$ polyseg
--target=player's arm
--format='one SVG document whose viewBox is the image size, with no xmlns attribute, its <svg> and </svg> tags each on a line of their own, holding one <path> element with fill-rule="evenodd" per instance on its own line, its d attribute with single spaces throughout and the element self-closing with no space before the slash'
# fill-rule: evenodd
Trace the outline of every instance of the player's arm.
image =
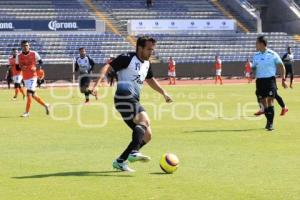
<svg viewBox="0 0 300 200">
<path fill-rule="evenodd" d="M 40 79 L 43 80 L 45 78 L 45 74 L 42 70 L 42 75 Z"/>
<path fill-rule="evenodd" d="M 76 73 L 79 69 L 79 65 L 77 61 L 77 58 L 75 61 L 75 71 Z"/>
<path fill-rule="evenodd" d="M 110 71 L 111 67 L 109 64 L 104 65 L 101 69 L 100 68 L 99 77 L 97 81 L 96 81 L 92 90 L 95 91 L 97 90 L 97 88 L 104 79 L 109 69 Z"/>
<path fill-rule="evenodd" d="M 159 93 L 164 96 L 165 100 L 169 103 L 173 101 L 172 100 L 171 98 L 167 93 L 160 85 L 158 81 L 154 78 L 152 69 L 151 64 L 148 70 L 147 76 L 146 76 L 145 80 L 151 88 Z"/>
<path fill-rule="evenodd" d="M 251 79 L 255 79 L 256 78 L 256 74 L 257 64 L 258 66 L 256 59 L 254 54 L 253 60 L 252 58 L 253 62 L 250 66 L 251 68 Z"/>
<path fill-rule="evenodd" d="M 38 53 L 36 51 L 35 53 L 35 57 L 36 63 L 37 63 L 39 68 L 42 67 L 43 63 L 42 59 Z M 36 71 L 37 70 L 36 67 L 31 68 L 32 71 Z"/>
<path fill-rule="evenodd" d="M 93 59 L 88 56 L 90 67 L 91 65 L 91 70 L 90 68 L 89 73 L 93 71 L 95 63 Z"/>
<path fill-rule="evenodd" d="M 20 65 L 19 64 L 19 57 L 17 54 L 15 63 L 16 65 L 16 69 L 17 71 L 21 71 L 22 69 Z"/>
<path fill-rule="evenodd" d="M 149 79 L 146 79 L 146 81 L 151 88 L 159 93 L 164 96 L 165 100 L 167 103 L 171 103 L 173 101 L 169 95 L 167 93 L 160 85 L 157 80 L 153 77 Z"/>
<path fill-rule="evenodd" d="M 276 52 L 275 54 L 275 63 L 277 66 L 277 68 L 279 68 L 280 75 L 282 79 L 282 86 L 285 88 L 287 88 L 286 80 L 285 78 L 286 70 L 284 65 L 280 57 Z"/>
<path fill-rule="evenodd" d="M 100 83 L 103 81 L 108 71 L 111 71 L 112 69 L 116 72 L 117 72 L 123 69 L 127 68 L 131 61 L 131 59 L 130 54 L 121 54 L 109 64 L 103 65 L 105 66 L 101 68 L 99 75 L 99 77 L 93 88 L 93 91 L 95 91 Z"/>
<path fill-rule="evenodd" d="M 286 76 L 286 71 L 285 67 L 283 63 L 278 63 L 277 66 L 279 68 L 281 79 L 282 77 L 282 86 L 285 88 L 287 88 L 286 79 L 285 74 Z"/>
</svg>

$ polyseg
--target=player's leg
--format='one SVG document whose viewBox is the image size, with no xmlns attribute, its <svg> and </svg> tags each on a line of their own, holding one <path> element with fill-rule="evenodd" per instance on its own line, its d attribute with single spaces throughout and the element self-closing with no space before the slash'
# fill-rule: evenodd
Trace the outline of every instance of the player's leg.
<svg viewBox="0 0 300 200">
<path fill-rule="evenodd" d="M 275 112 L 273 102 L 274 98 L 272 97 L 268 97 L 266 98 L 267 102 L 267 108 L 265 110 L 266 115 L 267 119 L 266 129 L 270 131 L 273 130 L 273 124 Z"/>
<path fill-rule="evenodd" d="M 291 66 L 290 75 L 290 88 L 293 88 L 293 84 L 294 74 L 293 66 Z"/>
<path fill-rule="evenodd" d="M 113 163 L 113 167 L 120 170 L 125 171 L 135 171 L 128 167 L 126 160 L 135 161 L 139 160 L 144 161 L 150 160 L 149 156 L 145 156 L 138 152 L 141 146 L 145 144 L 144 138 L 147 127 L 149 124 L 149 119 L 142 106 L 138 102 L 134 102 L 130 100 L 126 100 L 126 101 L 115 98 L 115 107 L 120 113 L 122 117 L 125 122 L 132 130 L 132 137 L 131 141 L 127 147 L 123 152 Z M 130 155 L 130 160 L 129 158 Z"/>
<path fill-rule="evenodd" d="M 263 90 L 262 91 L 262 96 L 265 97 L 266 100 L 265 113 L 267 119 L 267 123 L 265 128 L 270 131 L 273 130 L 273 124 L 275 111 L 273 102 L 277 92 L 277 88 L 275 76 L 271 78 L 265 79 L 262 83 Z"/>
<path fill-rule="evenodd" d="M 220 72 L 219 78 L 220 82 L 220 85 L 224 84 L 223 83 L 222 77 Z"/>
<path fill-rule="evenodd" d="M 261 96 L 259 96 L 257 91 L 256 90 L 256 95 L 258 104 L 260 109 L 255 113 L 254 114 L 255 116 L 259 116 L 263 114 L 264 114 L 264 109 L 265 111 L 264 106 L 265 105 L 263 105 Z"/>
<path fill-rule="evenodd" d="M 21 85 L 22 81 L 22 77 L 21 80 L 18 85 L 19 88 L 18 88 L 21 93 L 23 96 L 23 101 L 25 98 L 25 94 L 24 90 Z"/>
<path fill-rule="evenodd" d="M 132 154 L 138 153 L 139 149 L 146 144 L 146 141 L 144 141 L 145 134 L 147 129 L 150 125 L 149 118 L 146 112 L 142 111 L 143 112 L 138 113 L 131 122 L 128 119 L 126 123 L 132 128 L 132 139 L 130 143 L 123 153 L 119 156 L 118 161 L 122 161 L 123 162 L 128 159 L 129 155 Z M 131 157 L 131 161 L 142 160 L 146 161 L 150 159 L 148 156 L 139 155 L 138 154 L 137 159 Z M 149 138 L 149 135 L 145 136 Z"/>
<path fill-rule="evenodd" d="M 33 78 L 29 80 L 29 83 L 27 88 L 30 92 L 31 93 L 31 97 L 37 102 L 45 108 L 47 116 L 48 114 L 49 116 L 49 104 L 45 103 L 45 101 L 37 95 L 35 91 L 36 91 L 37 83 L 37 79 L 35 78 Z"/>
<path fill-rule="evenodd" d="M 7 84 L 9 90 L 10 89 L 10 85 L 11 81 L 10 78 L 7 78 L 6 82 L 7 80 Z"/>
<path fill-rule="evenodd" d="M 176 85 L 176 72 L 173 72 L 173 78 L 172 76 L 173 80 L 173 85 Z"/>
<path fill-rule="evenodd" d="M 133 139 L 132 141 L 134 144 L 133 148 L 128 157 L 129 162 L 141 161 L 146 162 L 150 160 L 150 157 L 142 154 L 138 151 L 151 140 L 152 132 L 151 133 L 150 122 L 149 117 L 145 111 L 142 111 L 135 116 L 134 120 L 135 126 L 133 129 Z"/>
<path fill-rule="evenodd" d="M 25 113 L 20 117 L 29 117 L 30 110 L 32 101 L 32 95 L 34 92 L 28 89 L 27 90 L 27 97 L 26 108 Z M 27 83 L 27 79 L 25 82 L 25 86 Z"/>
<path fill-rule="evenodd" d="M 15 93 L 13 97 L 13 100 L 16 100 L 19 92 L 19 87 L 18 83 L 15 82 L 14 85 Z"/>
<path fill-rule="evenodd" d="M 288 109 L 285 104 L 282 98 L 278 93 L 277 91 L 275 97 L 275 98 L 278 103 L 280 106 L 282 110 L 281 111 L 280 116 L 284 116 L 286 113 L 287 111 L 288 113 Z"/>
<path fill-rule="evenodd" d="M 15 87 L 15 92 L 16 90 L 15 95 L 15 99 L 17 96 L 19 91 L 20 93 L 21 91 L 22 96 L 23 94 L 23 99 L 25 99 L 25 94 L 23 88 L 21 87 L 22 79 L 23 79 L 21 75 L 18 75 L 14 77 Z"/>
<path fill-rule="evenodd" d="M 170 74 L 170 72 L 168 72 L 169 84 L 170 86 L 172 83 L 172 79 L 171 81 L 172 78 Z"/>
</svg>

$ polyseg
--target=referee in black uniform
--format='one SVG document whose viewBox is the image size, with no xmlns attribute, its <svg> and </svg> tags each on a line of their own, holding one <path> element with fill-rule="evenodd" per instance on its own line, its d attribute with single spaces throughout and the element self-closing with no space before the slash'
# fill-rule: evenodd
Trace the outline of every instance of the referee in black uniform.
<svg viewBox="0 0 300 200">
<path fill-rule="evenodd" d="M 139 152 L 140 149 L 151 140 L 152 131 L 151 131 L 149 118 L 145 110 L 139 101 L 140 99 L 140 93 L 144 81 L 146 81 L 150 87 L 162 95 L 167 103 L 173 102 L 171 98 L 161 86 L 153 76 L 151 65 L 149 61 L 151 55 L 154 49 L 156 42 L 153 38 L 147 36 L 143 36 L 137 39 L 137 43 L 136 52 L 128 53 L 120 55 L 113 60 L 110 64 L 107 64 L 101 69 L 98 81 L 94 85 L 93 91 L 96 91 L 97 87 L 104 78 L 107 72 L 112 68 L 117 73 L 117 88 L 114 99 L 115 107 L 121 115 L 124 121 L 132 130 L 132 139 L 128 146 L 124 151 L 117 159 L 113 161 L 113 168 L 123 171 L 135 171 L 129 167 L 126 161 L 132 162 L 137 161 L 149 161 L 151 158 Z"/>
<path fill-rule="evenodd" d="M 282 58 L 283 61 L 286 69 L 286 78 L 289 74 L 290 76 L 290 88 L 293 88 L 293 80 L 294 72 L 293 68 L 294 62 L 294 56 L 292 52 L 291 47 L 288 47 L 287 49 L 287 53 L 285 54 L 284 55 Z"/>
</svg>

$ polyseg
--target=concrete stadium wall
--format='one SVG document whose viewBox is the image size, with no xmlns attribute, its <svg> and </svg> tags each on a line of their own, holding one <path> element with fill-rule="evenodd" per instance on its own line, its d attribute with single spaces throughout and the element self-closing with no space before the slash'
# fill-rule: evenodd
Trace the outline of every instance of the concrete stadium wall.
<svg viewBox="0 0 300 200">
<path fill-rule="evenodd" d="M 300 18 L 293 12 L 291 10 L 285 2 L 281 0 L 268 0 L 267 2 L 267 6 L 262 8 L 261 12 L 261 16 L 263 23 L 263 32 L 286 32 L 289 34 L 299 34 L 300 32 Z"/>
<path fill-rule="evenodd" d="M 176 64 L 176 71 L 177 77 L 207 77 L 214 76 L 215 73 L 214 68 L 214 63 L 202 63 L 198 64 Z M 46 74 L 46 80 L 52 80 L 56 81 L 60 80 L 67 81 L 71 82 L 73 77 L 72 69 L 72 65 L 60 64 L 55 65 L 44 65 L 44 69 Z M 244 68 L 245 62 L 223 62 L 223 69 L 222 76 L 243 76 L 244 72 Z M 155 77 L 167 77 L 167 71 L 168 67 L 166 63 L 161 63 L 157 64 L 153 64 L 152 66 Z M 294 69 L 296 75 L 300 75 L 300 61 L 296 61 Z M 3 65 L 0 69 L 0 80 L 3 81 L 5 76 L 6 69 Z M 96 65 L 95 68 L 94 73 L 98 73 L 103 65 Z M 77 78 L 77 75 L 74 77 Z"/>
<path fill-rule="evenodd" d="M 248 11 L 242 7 L 241 6 L 239 2 L 239 0 L 229 0 L 231 1 L 225 0 L 220 0 L 220 1 L 222 4 L 227 6 L 233 10 L 239 13 L 244 19 L 248 20 L 248 21 L 256 30 L 257 24 L 257 20 L 255 15 L 253 15 Z"/>
</svg>

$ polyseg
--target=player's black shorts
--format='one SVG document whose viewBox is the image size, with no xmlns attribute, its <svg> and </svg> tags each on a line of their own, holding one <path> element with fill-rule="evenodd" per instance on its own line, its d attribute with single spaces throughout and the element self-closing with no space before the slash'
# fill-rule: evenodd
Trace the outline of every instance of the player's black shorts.
<svg viewBox="0 0 300 200">
<path fill-rule="evenodd" d="M 285 64 L 286 72 L 286 74 L 293 74 L 293 65 L 291 64 Z"/>
<path fill-rule="evenodd" d="M 115 107 L 121 115 L 125 123 L 132 129 L 136 126 L 136 125 L 133 120 L 136 115 L 141 112 L 145 111 L 145 109 L 141 105 L 137 99 L 133 98 L 121 98 L 115 97 L 114 99 Z"/>
<path fill-rule="evenodd" d="M 259 99 L 268 97 L 272 97 L 274 98 L 276 94 L 277 90 L 276 79 L 275 77 L 271 77 L 267 78 L 257 78 L 256 81 L 256 94 Z"/>
<path fill-rule="evenodd" d="M 80 88 L 88 88 L 90 84 L 91 80 L 91 78 L 86 75 L 87 76 L 82 76 L 79 81 L 79 84 Z"/>
</svg>

